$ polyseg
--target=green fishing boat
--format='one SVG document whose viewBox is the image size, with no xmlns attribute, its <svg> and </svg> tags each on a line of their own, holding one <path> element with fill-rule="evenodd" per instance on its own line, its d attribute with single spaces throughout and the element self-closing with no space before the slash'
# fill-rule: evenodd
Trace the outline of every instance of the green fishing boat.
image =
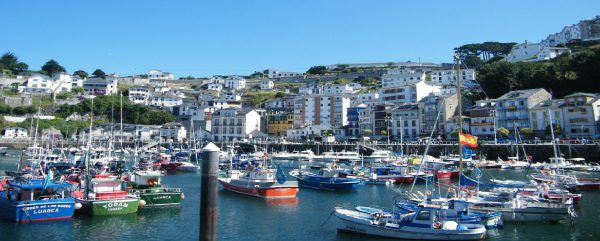
<svg viewBox="0 0 600 241">
<path fill-rule="evenodd" d="M 162 172 L 151 170 L 139 170 L 132 173 L 130 182 L 128 183 L 130 188 L 129 193 L 134 194 L 144 201 L 145 201 L 145 207 L 179 206 L 184 197 L 184 195 L 180 188 L 170 188 L 162 186 L 161 182 Z"/>
<path fill-rule="evenodd" d="M 83 184 L 87 188 L 83 191 L 71 193 L 76 202 L 82 204 L 81 212 L 86 215 L 95 216 L 124 215 L 137 212 L 139 206 L 143 206 L 145 202 L 140 200 L 137 196 L 129 194 L 128 192 L 122 189 L 122 181 L 117 177 L 96 175 L 92 178 L 88 178 L 89 182 Z"/>
</svg>

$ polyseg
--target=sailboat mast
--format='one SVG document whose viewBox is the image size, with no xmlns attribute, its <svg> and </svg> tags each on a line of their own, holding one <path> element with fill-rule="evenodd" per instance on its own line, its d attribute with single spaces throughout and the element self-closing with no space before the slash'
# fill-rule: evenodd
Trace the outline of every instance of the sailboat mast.
<svg viewBox="0 0 600 241">
<path fill-rule="evenodd" d="M 120 141 L 121 149 L 123 149 L 123 95 L 121 91 L 120 93 Z"/>
<path fill-rule="evenodd" d="M 459 159 L 459 177 L 462 177 L 463 173 L 463 146 L 460 141 L 460 136 L 462 133 L 462 112 L 461 89 L 461 81 L 460 68 L 461 62 L 458 53 L 456 53 L 455 56 L 456 70 L 457 88 L 457 92 L 458 114 L 458 139 L 459 139 L 458 143 L 459 151 L 458 149 Z M 459 186 L 461 185 L 461 181 L 460 183 L 461 178 L 459 178 Z"/>
</svg>

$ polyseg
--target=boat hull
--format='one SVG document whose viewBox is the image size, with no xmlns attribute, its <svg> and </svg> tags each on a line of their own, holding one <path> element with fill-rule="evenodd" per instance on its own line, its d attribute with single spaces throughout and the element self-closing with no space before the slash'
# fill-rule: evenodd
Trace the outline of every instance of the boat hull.
<svg viewBox="0 0 600 241">
<path fill-rule="evenodd" d="M 347 182 L 343 181 L 335 182 L 337 181 L 329 182 L 315 181 L 301 178 L 297 178 L 299 186 L 316 189 L 327 190 L 355 190 L 359 187 L 360 181 L 355 181 Z"/>
<path fill-rule="evenodd" d="M 451 230 L 433 229 L 429 227 L 409 226 L 392 227 L 376 225 L 369 221 L 365 220 L 357 220 L 340 213 L 337 209 L 335 213 L 336 219 L 336 227 L 338 231 L 350 232 L 382 237 L 403 239 L 424 240 L 480 240 L 485 238 L 486 232 L 485 228 L 482 225 L 480 229 L 460 230 Z"/>
<path fill-rule="evenodd" d="M 141 200 L 145 201 L 145 205 L 141 208 L 159 207 L 166 206 L 175 206 L 180 205 L 183 196 L 183 192 L 160 191 L 154 191 L 150 189 L 143 189 L 139 190 L 133 190 L 138 193 Z"/>
<path fill-rule="evenodd" d="M 294 198 L 299 190 L 297 186 L 293 185 L 279 186 L 276 185 L 272 186 L 259 187 L 247 185 L 237 185 L 229 181 L 225 178 L 221 178 L 219 181 L 225 190 L 247 195 L 265 198 L 269 199 L 284 198 Z"/>
<path fill-rule="evenodd" d="M 499 212 L 503 214 L 503 220 L 513 222 L 556 222 L 568 219 L 570 215 L 568 208 L 538 208 L 532 207 L 530 208 L 521 208 L 513 209 L 509 208 L 487 209 L 481 209 L 473 208 L 477 211 L 482 210 L 490 211 Z"/>
<path fill-rule="evenodd" d="M 50 200 L 20 201 L 9 201 L 5 199 L 0 200 L 0 211 L 5 219 L 20 223 L 23 222 L 38 222 L 70 219 L 73 215 L 75 208 L 75 200 L 72 198 L 65 198 L 61 199 Z"/>
<path fill-rule="evenodd" d="M 93 216 L 104 216 L 121 215 L 133 213 L 137 212 L 139 207 L 139 199 L 135 198 L 123 198 L 125 199 L 102 200 L 92 200 L 76 199 L 76 201 L 82 204 L 81 212 L 86 215 Z"/>
</svg>

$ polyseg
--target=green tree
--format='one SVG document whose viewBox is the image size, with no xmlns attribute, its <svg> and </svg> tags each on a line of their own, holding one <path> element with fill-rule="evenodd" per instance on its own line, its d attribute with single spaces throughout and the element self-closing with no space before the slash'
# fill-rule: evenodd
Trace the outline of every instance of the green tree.
<svg viewBox="0 0 600 241">
<path fill-rule="evenodd" d="M 337 84 L 345 84 L 352 83 L 352 80 L 343 78 L 339 78 L 335 80 L 334 83 Z"/>
<path fill-rule="evenodd" d="M 507 129 L 503 127 L 501 127 L 497 129 L 497 132 L 500 136 L 506 138 L 504 137 L 508 137 L 508 136 L 510 133 L 511 132 Z"/>
<path fill-rule="evenodd" d="M 531 128 L 521 128 L 520 130 L 520 134 L 527 138 L 528 139 L 533 137 L 534 133 L 533 129 Z"/>
<path fill-rule="evenodd" d="M 52 75 L 56 73 L 65 72 L 66 72 L 65 68 L 62 66 L 56 61 L 52 59 L 51 59 L 42 66 L 41 70 L 46 74 L 51 76 Z"/>
<path fill-rule="evenodd" d="M 370 129 L 364 129 L 363 132 L 364 135 L 368 136 L 372 134 L 374 132 Z"/>
<path fill-rule="evenodd" d="M 327 72 L 327 68 L 324 66 L 314 66 L 310 68 L 309 69 L 306 73 L 308 74 L 317 75 L 322 75 L 326 73 Z"/>
<path fill-rule="evenodd" d="M 82 70 L 78 70 L 73 73 L 83 79 L 87 78 L 89 75 L 86 71 Z"/>
<path fill-rule="evenodd" d="M 56 95 L 56 99 L 60 99 L 62 100 L 67 99 L 72 97 L 72 94 L 67 92 L 62 92 L 57 94 Z"/>
<path fill-rule="evenodd" d="M 100 69 L 96 69 L 92 74 L 94 77 L 105 78 L 106 76 L 105 72 Z"/>
<path fill-rule="evenodd" d="M 275 95 L 276 98 L 281 98 L 285 97 L 286 94 L 283 92 L 277 92 Z"/>
<path fill-rule="evenodd" d="M 19 61 L 17 56 L 10 52 L 7 52 L 0 57 L 0 69 L 5 69 L 10 71 L 14 74 L 21 74 L 27 71 L 29 66 L 25 63 Z"/>
<path fill-rule="evenodd" d="M 74 93 L 78 94 L 82 94 L 86 91 L 82 88 L 84 87 L 77 86 L 76 87 L 72 87 L 71 92 Z"/>
</svg>

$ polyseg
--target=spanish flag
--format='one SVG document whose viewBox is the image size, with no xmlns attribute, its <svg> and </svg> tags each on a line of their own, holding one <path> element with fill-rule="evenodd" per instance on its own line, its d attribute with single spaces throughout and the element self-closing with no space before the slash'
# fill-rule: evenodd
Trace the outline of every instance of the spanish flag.
<svg viewBox="0 0 600 241">
<path fill-rule="evenodd" d="M 459 138 L 462 145 L 472 148 L 476 148 L 478 146 L 477 141 L 478 138 L 475 136 L 468 134 L 464 134 L 460 133 Z"/>
</svg>

